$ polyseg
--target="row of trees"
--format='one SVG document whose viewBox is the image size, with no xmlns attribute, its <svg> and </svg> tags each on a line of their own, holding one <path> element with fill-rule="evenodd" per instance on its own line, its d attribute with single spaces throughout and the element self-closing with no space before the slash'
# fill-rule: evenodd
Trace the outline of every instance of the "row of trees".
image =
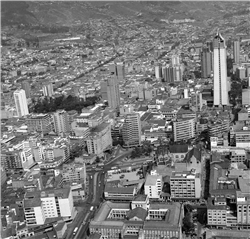
<svg viewBox="0 0 250 239">
<path fill-rule="evenodd" d="M 54 112 L 59 109 L 63 109 L 67 111 L 74 110 L 75 110 L 79 113 L 81 113 L 82 109 L 89 106 L 93 105 L 99 100 L 97 96 L 87 98 L 85 101 L 75 96 L 68 95 L 70 96 L 66 96 L 68 97 L 62 96 L 54 98 L 49 98 L 39 99 L 37 102 L 33 101 L 34 105 L 32 111 L 35 113 L 45 113 Z"/>
</svg>

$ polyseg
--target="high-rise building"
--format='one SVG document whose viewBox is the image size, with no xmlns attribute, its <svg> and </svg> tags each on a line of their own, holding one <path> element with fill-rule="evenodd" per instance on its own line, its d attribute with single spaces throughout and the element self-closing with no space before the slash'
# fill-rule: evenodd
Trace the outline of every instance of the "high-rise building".
<svg viewBox="0 0 250 239">
<path fill-rule="evenodd" d="M 209 49 L 208 47 L 204 47 L 202 50 L 201 55 L 201 66 L 202 78 L 206 78 L 210 77 L 211 74 L 213 69 L 213 64 L 212 53 Z"/>
<path fill-rule="evenodd" d="M 68 113 L 64 110 L 57 110 L 53 115 L 54 120 L 54 124 L 55 132 L 59 134 L 60 133 L 65 133 L 70 131 L 69 118 Z"/>
<path fill-rule="evenodd" d="M 239 64 L 240 62 L 240 42 L 241 41 L 237 40 L 233 42 L 233 49 L 234 63 Z"/>
<path fill-rule="evenodd" d="M 175 142 L 183 140 L 187 140 L 195 137 L 195 123 L 196 119 L 194 118 L 189 118 L 185 119 L 180 119 L 177 121 L 173 122 L 174 140 Z"/>
<path fill-rule="evenodd" d="M 160 64 L 157 64 L 155 67 L 155 75 L 156 79 L 161 79 L 162 77 L 162 69 Z"/>
<path fill-rule="evenodd" d="M 23 81 L 21 84 L 22 88 L 25 92 L 27 98 L 30 98 L 31 96 L 31 91 L 30 93 L 31 90 L 30 85 L 28 81 Z"/>
<path fill-rule="evenodd" d="M 100 88 L 102 99 L 108 101 L 107 90 L 107 81 L 105 80 L 103 81 L 102 81 L 100 85 L 101 89 Z"/>
<path fill-rule="evenodd" d="M 125 78 L 125 66 L 124 62 L 116 62 L 118 63 L 113 63 L 109 65 L 109 70 L 111 75 L 115 77 L 118 81 L 119 82 L 124 80 Z"/>
<path fill-rule="evenodd" d="M 129 113 L 131 114 L 126 114 L 124 123 L 122 131 L 124 144 L 124 147 L 135 147 L 140 145 L 141 143 L 141 128 L 140 115 L 137 113 Z"/>
<path fill-rule="evenodd" d="M 119 83 L 116 77 L 112 76 L 110 78 L 106 79 L 105 84 L 106 82 L 107 88 L 107 94 L 108 104 L 111 108 L 115 109 L 119 108 L 120 104 L 120 98 Z"/>
<path fill-rule="evenodd" d="M 27 101 L 26 95 L 24 90 L 22 89 L 20 90 L 16 90 L 14 93 L 14 97 L 17 113 L 18 117 L 21 117 L 29 114 L 28 106 Z"/>
<path fill-rule="evenodd" d="M 42 89 L 43 91 L 43 95 L 46 97 L 52 97 L 54 94 L 53 86 L 52 83 L 48 83 L 44 85 L 43 85 Z"/>
<path fill-rule="evenodd" d="M 86 140 L 88 152 L 89 154 L 102 155 L 105 150 L 112 146 L 111 127 L 112 126 L 108 123 L 106 123 L 104 122 L 96 127 L 92 128 Z"/>
<path fill-rule="evenodd" d="M 172 66 L 180 65 L 180 59 L 178 55 L 172 55 Z"/>
<path fill-rule="evenodd" d="M 176 72 L 172 66 L 168 65 L 167 65 L 162 68 L 162 72 L 164 80 L 164 82 L 166 82 L 170 83 L 175 81 L 175 76 Z"/>
<path fill-rule="evenodd" d="M 229 104 L 228 96 L 228 92 L 227 71 L 227 58 L 225 41 L 224 39 L 219 32 L 218 32 L 215 37 L 213 42 L 214 52 L 214 105 L 217 106 L 225 106 Z"/>
</svg>

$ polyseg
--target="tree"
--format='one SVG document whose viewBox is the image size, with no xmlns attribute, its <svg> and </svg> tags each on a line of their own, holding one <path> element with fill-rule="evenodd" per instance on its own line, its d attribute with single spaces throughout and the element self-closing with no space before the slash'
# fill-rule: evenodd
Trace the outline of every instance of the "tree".
<svg viewBox="0 0 250 239">
<path fill-rule="evenodd" d="M 194 229 L 194 225 L 192 221 L 192 214 L 189 212 L 188 212 L 183 219 L 183 231 L 187 234 L 191 233 Z"/>
</svg>

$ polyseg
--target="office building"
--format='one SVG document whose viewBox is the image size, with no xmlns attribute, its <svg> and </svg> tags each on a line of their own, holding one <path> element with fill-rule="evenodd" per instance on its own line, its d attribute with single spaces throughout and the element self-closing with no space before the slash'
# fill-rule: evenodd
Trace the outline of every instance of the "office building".
<svg viewBox="0 0 250 239">
<path fill-rule="evenodd" d="M 239 64 L 240 62 L 240 40 L 237 40 L 233 42 L 233 49 L 234 63 Z"/>
<path fill-rule="evenodd" d="M 192 171 L 174 172 L 173 172 L 170 178 L 171 198 L 173 200 L 179 201 L 180 200 L 199 200 L 201 196 L 201 176 L 198 172 L 197 174 L 195 169 L 190 170 Z"/>
<path fill-rule="evenodd" d="M 161 238 L 182 238 L 182 234 L 181 227 L 183 215 L 183 207 L 178 203 L 166 204 L 150 203 L 147 197 L 143 195 L 140 195 L 134 199 L 131 204 L 129 203 L 114 203 L 107 201 L 103 203 L 91 222 L 89 227 L 90 231 L 90 235 L 96 233 L 100 234 L 104 238 L 116 239 L 123 238 L 142 238 L 146 239 Z"/>
<path fill-rule="evenodd" d="M 227 57 L 225 40 L 224 39 L 219 32 L 218 32 L 215 37 L 213 42 L 214 54 L 214 65 L 213 69 L 214 73 L 214 106 L 225 106 L 229 104 L 228 93 L 227 71 Z"/>
<path fill-rule="evenodd" d="M 121 82 L 124 81 L 125 77 L 125 66 L 124 62 L 119 62 L 115 63 L 111 63 L 109 66 L 109 71 L 111 75 L 112 76 L 118 80 L 118 84 L 121 80 Z"/>
<path fill-rule="evenodd" d="M 107 79 L 106 79 L 102 86 L 104 88 L 102 89 L 107 89 L 107 98 L 109 107 L 113 108 L 114 109 L 119 109 L 120 103 L 120 98 L 119 83 L 116 77 L 112 76 L 111 76 Z M 105 95 L 104 93 L 101 94 Z M 106 86 L 104 85 L 105 83 L 106 85 Z"/>
<path fill-rule="evenodd" d="M 105 122 L 101 124 L 91 129 L 91 130 L 87 138 L 86 137 L 87 149 L 89 154 L 93 154 L 97 155 L 102 156 L 104 151 L 108 149 L 108 148 L 112 146 L 111 127 L 112 126 L 108 123 L 105 123 Z"/>
<path fill-rule="evenodd" d="M 72 163 L 70 164 L 65 164 L 63 165 L 62 174 L 64 182 L 77 182 L 82 181 L 85 186 L 86 184 L 86 168 L 85 163 L 81 164 L 78 164 Z"/>
<path fill-rule="evenodd" d="M 147 175 L 145 185 L 144 184 L 145 195 L 146 195 L 151 199 L 160 199 L 162 191 L 163 184 L 162 177 L 161 175 Z"/>
<path fill-rule="evenodd" d="M 30 83 L 27 81 L 23 81 L 21 84 L 22 88 L 25 92 L 27 98 L 30 98 L 31 96 L 31 92 Z"/>
<path fill-rule="evenodd" d="M 29 113 L 27 100 L 25 92 L 23 89 L 19 89 L 21 90 L 16 90 L 14 93 L 14 98 L 17 114 L 18 117 L 20 117 L 28 115 Z"/>
<path fill-rule="evenodd" d="M 37 132 L 45 134 L 51 132 L 53 129 L 53 119 L 50 114 L 30 114 L 26 119 L 26 123 L 29 132 Z"/>
<path fill-rule="evenodd" d="M 188 118 L 186 119 L 178 119 L 178 120 L 173 122 L 174 142 L 178 142 L 176 141 L 187 140 L 195 137 L 195 125 L 196 119 L 194 118 L 188 119 Z"/>
<path fill-rule="evenodd" d="M 250 148 L 250 129 L 247 127 L 245 127 L 241 130 L 236 130 L 235 133 L 236 147 L 245 148 Z"/>
<path fill-rule="evenodd" d="M 213 58 L 212 53 L 209 49 L 208 47 L 204 47 L 202 50 L 201 55 L 201 66 L 202 78 L 206 78 L 210 77 L 213 69 Z"/>
<path fill-rule="evenodd" d="M 125 115 L 125 118 L 122 131 L 123 139 L 124 143 L 124 147 L 133 147 L 140 146 L 141 144 L 141 126 L 140 115 L 137 113 L 130 113 Z"/>
<path fill-rule="evenodd" d="M 70 131 L 69 118 L 68 113 L 64 110 L 57 110 L 57 111 L 53 113 L 54 125 L 55 131 L 57 134 L 69 132 Z"/>
<path fill-rule="evenodd" d="M 51 83 L 47 83 L 45 84 L 44 84 L 42 88 L 43 94 L 45 97 L 52 97 L 54 95 L 53 84 Z"/>
<path fill-rule="evenodd" d="M 62 188 L 58 189 L 28 192 L 25 194 L 23 204 L 26 223 L 29 226 L 41 225 L 45 224 L 47 218 L 57 218 L 59 217 L 63 219 L 69 219 L 74 217 L 75 211 L 73 205 L 73 200 L 72 193 L 70 188 Z"/>
</svg>

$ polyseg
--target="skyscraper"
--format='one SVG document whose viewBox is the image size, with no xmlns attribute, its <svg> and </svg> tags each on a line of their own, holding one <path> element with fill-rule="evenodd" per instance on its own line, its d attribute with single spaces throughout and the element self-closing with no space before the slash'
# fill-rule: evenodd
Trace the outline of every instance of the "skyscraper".
<svg viewBox="0 0 250 239">
<path fill-rule="evenodd" d="M 43 86 L 42 91 L 43 89 L 43 95 L 46 97 L 50 97 L 54 95 L 53 87 L 52 83 L 48 83 L 44 85 Z"/>
<path fill-rule="evenodd" d="M 223 106 L 228 105 L 229 101 L 228 100 L 228 92 L 227 71 L 227 58 L 225 41 L 224 39 L 219 32 L 218 32 L 215 37 L 213 42 L 214 54 L 214 106 Z"/>
<path fill-rule="evenodd" d="M 30 90 L 30 85 L 28 81 L 23 81 L 21 84 L 22 88 L 25 92 L 27 98 L 30 98 L 30 92 L 31 88 Z"/>
<path fill-rule="evenodd" d="M 18 90 L 17 89 L 14 93 L 14 97 L 15 103 L 16 108 L 18 117 L 21 117 L 29 114 L 28 106 L 27 101 L 26 95 L 24 90 L 22 89 Z"/>
<path fill-rule="evenodd" d="M 233 49 L 234 63 L 239 64 L 240 62 L 240 42 L 241 41 L 237 40 L 235 41 L 234 41 L 233 45 Z"/>
<path fill-rule="evenodd" d="M 212 52 L 210 51 L 208 47 L 204 47 L 202 50 L 201 55 L 201 66 L 202 78 L 207 78 L 211 75 L 213 68 L 213 61 Z"/>
<path fill-rule="evenodd" d="M 114 76 L 114 77 L 118 79 L 118 83 L 119 81 L 123 81 L 125 78 L 125 67 L 124 62 L 120 62 L 116 63 L 113 63 L 109 65 L 109 68 L 110 74 Z"/>
<path fill-rule="evenodd" d="M 115 109 L 119 108 L 120 104 L 120 98 L 119 83 L 116 77 L 112 76 L 110 78 L 106 79 L 105 84 L 106 82 L 107 88 L 107 95 L 108 103 L 111 108 Z"/>
<path fill-rule="evenodd" d="M 172 55 L 172 66 L 175 66 L 180 64 L 180 59 L 178 55 Z"/>
<path fill-rule="evenodd" d="M 122 131 L 123 139 L 124 143 L 124 147 L 135 147 L 140 145 L 141 143 L 141 128 L 140 115 L 137 113 L 128 113 L 130 114 L 126 114 L 124 123 Z"/>
<path fill-rule="evenodd" d="M 61 133 L 69 132 L 70 131 L 69 118 L 68 113 L 64 110 L 57 110 L 53 115 L 54 120 L 54 124 L 55 130 L 58 134 Z"/>
</svg>

